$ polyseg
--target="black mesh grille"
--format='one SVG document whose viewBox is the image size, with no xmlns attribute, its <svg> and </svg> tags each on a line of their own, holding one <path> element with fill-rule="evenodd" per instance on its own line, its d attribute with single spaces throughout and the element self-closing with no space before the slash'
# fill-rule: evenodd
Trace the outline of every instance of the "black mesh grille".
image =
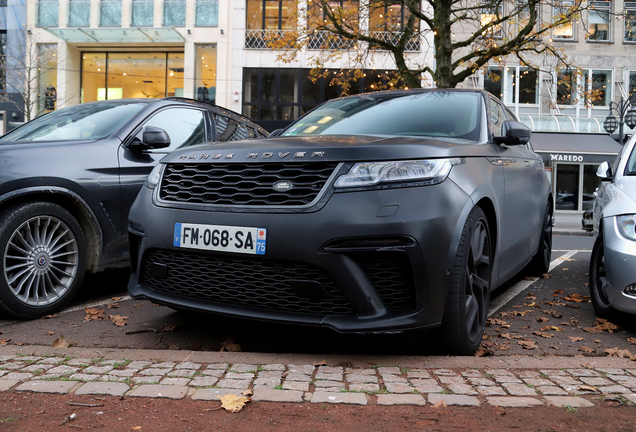
<svg viewBox="0 0 636 432">
<path fill-rule="evenodd" d="M 232 305 L 287 312 L 328 315 L 355 315 L 354 310 L 342 292 L 327 273 L 318 267 L 309 264 L 271 261 L 247 257 L 236 258 L 222 257 L 196 252 L 181 252 L 162 250 L 152 250 L 147 253 L 141 270 L 142 280 L 147 287 L 164 292 L 196 299 Z M 327 293 L 329 298 L 308 298 L 300 297 L 291 289 L 290 280 L 318 281 Z M 150 269 L 153 264 L 168 265 L 166 278 L 154 276 Z"/>
<path fill-rule="evenodd" d="M 309 163 L 300 163 L 244 163 L 168 164 L 163 177 L 160 194 L 162 200 L 177 202 L 228 205 L 265 206 L 271 205 L 296 206 L 308 204 L 314 200 L 338 164 L 321 162 Z M 273 189 L 274 183 L 284 180 L 290 181 L 294 184 L 290 190 L 279 192 Z"/>
<path fill-rule="evenodd" d="M 410 262 L 406 254 L 397 252 L 399 253 L 382 253 L 362 258 L 361 263 L 368 277 L 386 306 L 393 310 L 407 310 L 416 308 L 416 301 L 413 277 Z"/>
</svg>

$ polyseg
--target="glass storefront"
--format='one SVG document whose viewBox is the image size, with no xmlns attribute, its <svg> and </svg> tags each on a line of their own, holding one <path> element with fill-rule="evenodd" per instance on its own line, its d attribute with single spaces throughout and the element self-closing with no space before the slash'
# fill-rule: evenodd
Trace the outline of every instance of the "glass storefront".
<svg viewBox="0 0 636 432">
<path fill-rule="evenodd" d="M 81 102 L 89 102 L 110 99 L 133 98 L 160 98 L 168 96 L 183 96 L 184 74 L 184 54 L 180 52 L 121 52 L 117 53 L 83 52 L 82 59 Z"/>
<path fill-rule="evenodd" d="M 216 104 L 216 44 L 208 44 L 206 45 L 196 45 L 195 60 L 195 84 L 194 95 L 197 100 L 202 100 Z"/>
<path fill-rule="evenodd" d="M 554 187 L 555 209 L 569 211 L 588 211 L 592 210 L 594 199 L 594 192 L 600 183 L 600 179 L 595 175 L 599 164 L 573 163 L 557 163 L 555 168 L 556 172 L 556 180 Z"/>
<path fill-rule="evenodd" d="M 57 105 L 57 63 L 58 59 L 57 54 L 57 44 L 38 44 L 37 48 L 38 56 L 38 68 L 40 72 L 38 76 L 38 104 L 37 108 L 38 114 L 41 113 L 54 110 Z"/>
</svg>

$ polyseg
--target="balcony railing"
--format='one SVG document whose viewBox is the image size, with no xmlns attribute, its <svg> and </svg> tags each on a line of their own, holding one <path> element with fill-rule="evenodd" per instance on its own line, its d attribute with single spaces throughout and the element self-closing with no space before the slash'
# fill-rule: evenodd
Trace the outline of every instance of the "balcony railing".
<svg viewBox="0 0 636 432">
<path fill-rule="evenodd" d="M 252 49 L 270 49 L 275 47 L 282 48 L 294 48 L 294 36 L 295 31 L 291 30 L 247 29 L 245 37 L 245 48 Z"/>
<path fill-rule="evenodd" d="M 154 0 L 134 0 L 131 4 L 131 27 L 149 27 L 153 26 L 154 16 Z"/>
<path fill-rule="evenodd" d="M 218 0 L 197 0 L 195 6 L 196 10 L 195 17 L 195 26 L 201 26 L 218 27 Z"/>
<path fill-rule="evenodd" d="M 73 0 L 68 2 L 68 21 L 67 23 L 68 27 L 88 27 L 90 24 L 90 0 Z"/>
<path fill-rule="evenodd" d="M 58 27 L 59 15 L 59 4 L 57 0 L 41 0 L 36 3 L 37 17 L 37 21 L 36 25 L 39 27 Z"/>
<path fill-rule="evenodd" d="M 394 45 L 398 45 L 399 41 L 403 34 L 402 32 L 379 32 L 371 32 L 371 37 L 375 38 Z M 413 36 L 406 44 L 405 51 L 420 51 L 420 41 L 418 36 Z"/>
<path fill-rule="evenodd" d="M 100 26 L 109 27 L 121 27 L 122 11 L 122 4 L 121 0 L 102 0 L 100 3 Z"/>
<path fill-rule="evenodd" d="M 181 27 L 185 26 L 186 14 L 186 5 L 185 0 L 164 0 L 163 5 L 163 26 L 169 27 L 172 26 L 177 27 Z"/>
<path fill-rule="evenodd" d="M 307 49 L 313 50 L 330 49 L 336 50 L 339 49 L 344 50 L 353 48 L 354 44 L 354 41 L 328 31 L 321 30 L 313 32 L 309 37 L 307 44 Z"/>
</svg>

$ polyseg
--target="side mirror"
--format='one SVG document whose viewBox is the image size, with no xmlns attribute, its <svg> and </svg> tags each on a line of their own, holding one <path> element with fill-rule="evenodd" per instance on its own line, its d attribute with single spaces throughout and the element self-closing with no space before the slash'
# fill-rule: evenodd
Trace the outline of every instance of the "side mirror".
<svg viewBox="0 0 636 432">
<path fill-rule="evenodd" d="M 612 172 L 611 167 L 607 161 L 603 161 L 599 166 L 597 170 L 596 174 L 601 180 L 602 181 L 611 181 L 613 180 L 613 176 Z"/>
<path fill-rule="evenodd" d="M 274 137 L 279 136 L 284 129 L 282 127 L 271 132 L 268 136 L 269 137 Z"/>
<path fill-rule="evenodd" d="M 497 136 L 493 138 L 497 144 L 516 145 L 521 145 L 526 144 L 530 141 L 531 133 L 531 129 L 522 123 L 511 120 L 505 120 L 503 126 L 503 136 Z"/>
<path fill-rule="evenodd" d="M 130 149 L 145 150 L 167 148 L 171 143 L 170 138 L 167 132 L 160 128 L 152 126 L 146 126 L 142 131 L 142 139 L 135 138 L 130 145 Z"/>
</svg>

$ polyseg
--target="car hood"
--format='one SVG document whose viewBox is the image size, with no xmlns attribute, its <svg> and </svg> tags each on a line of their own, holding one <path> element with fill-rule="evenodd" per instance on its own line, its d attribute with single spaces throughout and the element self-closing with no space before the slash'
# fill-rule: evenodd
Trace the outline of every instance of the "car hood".
<svg viewBox="0 0 636 432">
<path fill-rule="evenodd" d="M 459 139 L 353 135 L 320 135 L 309 137 L 279 137 L 201 145 L 177 150 L 164 158 L 161 162 L 205 161 L 244 162 L 248 160 L 256 160 L 264 162 L 279 162 L 283 160 L 318 160 L 343 162 L 352 161 L 368 161 L 434 158 L 484 156 L 498 156 L 498 146 Z"/>
<path fill-rule="evenodd" d="M 636 214 L 636 176 L 624 176 L 619 180 L 618 184 L 611 183 L 600 193 L 598 197 L 602 209 L 602 217 L 609 217 L 627 214 Z"/>
</svg>

